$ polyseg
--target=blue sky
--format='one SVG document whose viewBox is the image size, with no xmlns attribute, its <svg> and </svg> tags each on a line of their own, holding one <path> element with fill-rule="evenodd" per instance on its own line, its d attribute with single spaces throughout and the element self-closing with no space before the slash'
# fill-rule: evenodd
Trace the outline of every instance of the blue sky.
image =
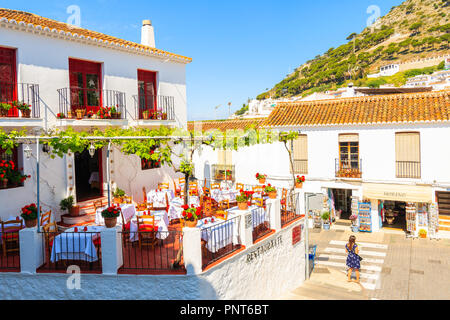
<svg viewBox="0 0 450 320">
<path fill-rule="evenodd" d="M 42 1 L 20 0 L 1 0 L 0 7 L 27 11 L 50 18 L 66 22 L 69 15 L 66 11 L 69 5 L 78 5 L 81 10 L 81 27 L 93 30 L 140 43 L 140 28 L 142 20 L 151 19 L 155 29 L 156 47 L 161 49 L 188 56 L 193 58 L 193 62 L 187 66 L 188 120 L 202 120 L 228 117 L 228 102 L 232 102 L 231 111 L 233 112 L 242 107 L 243 103 L 270 88 L 303 63 L 330 48 L 342 45 L 349 34 L 362 31 L 372 13 L 367 13 L 367 8 L 372 5 L 379 6 L 382 15 L 386 14 L 392 6 L 399 5 L 403 0 L 342 0 L 338 1 L 326 0 L 233 0 L 223 1 L 215 0 L 129 1 L 105 0 L 58 0 Z"/>
</svg>

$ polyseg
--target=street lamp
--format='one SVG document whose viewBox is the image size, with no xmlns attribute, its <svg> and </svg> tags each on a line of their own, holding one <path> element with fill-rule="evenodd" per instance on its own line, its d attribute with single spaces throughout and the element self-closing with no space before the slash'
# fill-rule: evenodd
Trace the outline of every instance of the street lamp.
<svg viewBox="0 0 450 320">
<path fill-rule="evenodd" d="M 26 145 L 25 149 L 24 147 L 24 152 L 27 159 L 28 161 L 31 158 L 32 154 L 32 150 L 29 145 Z"/>
<path fill-rule="evenodd" d="M 89 148 L 89 154 L 91 157 L 92 158 L 94 157 L 95 153 L 96 150 L 94 144 L 93 146 L 92 142 Z"/>
</svg>

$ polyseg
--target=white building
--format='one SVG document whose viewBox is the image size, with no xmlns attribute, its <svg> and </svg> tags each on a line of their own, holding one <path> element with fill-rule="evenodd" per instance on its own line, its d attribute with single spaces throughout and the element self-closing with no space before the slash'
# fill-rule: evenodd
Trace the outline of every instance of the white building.
<svg viewBox="0 0 450 320">
<path fill-rule="evenodd" d="M 304 194 L 324 194 L 328 199 L 328 205 L 335 217 L 347 218 L 356 210 L 351 208 L 360 202 L 371 206 L 371 231 L 377 231 L 385 227 L 394 227 L 404 230 L 410 230 L 415 236 L 421 228 L 427 231 L 430 238 L 434 236 L 440 222 L 438 236 L 449 237 L 450 230 L 444 219 L 449 217 L 450 181 L 450 151 L 440 143 L 450 138 L 450 91 L 425 93 L 401 94 L 279 104 L 274 111 L 259 127 L 283 131 L 289 130 L 300 131 L 300 136 L 293 146 L 295 173 L 307 176 L 302 190 Z M 256 184 L 256 172 L 267 174 L 270 183 L 287 188 L 292 184 L 288 154 L 281 142 L 256 146 L 225 152 L 204 148 L 196 160 L 196 172 L 199 179 L 214 177 L 211 168 L 217 164 L 234 166 L 235 174 L 233 180 L 241 183 Z M 389 225 L 390 215 L 395 215 L 393 224 Z M 406 210 L 413 210 L 415 215 L 406 214 Z"/>
<path fill-rule="evenodd" d="M 400 65 L 398 64 L 390 64 L 388 65 L 387 65 L 380 67 L 379 73 L 375 74 L 368 75 L 367 77 L 370 78 L 375 78 L 385 76 L 391 76 L 399 72 L 400 70 Z"/>
<path fill-rule="evenodd" d="M 142 29 L 142 45 L 20 11 L 0 9 L 0 102 L 19 100 L 32 106 L 31 118 L 19 117 L 17 110 L 11 110 L 7 117 L 0 118 L 0 127 L 7 131 L 19 128 L 40 131 L 63 129 L 70 126 L 79 131 L 97 128 L 140 126 L 151 128 L 156 128 L 162 125 L 185 128 L 187 119 L 186 100 L 186 65 L 191 62 L 190 58 L 154 48 L 155 44 L 151 21 L 145 20 Z M 60 214 L 59 201 L 72 194 L 77 202 L 105 195 L 106 183 L 106 150 L 100 149 L 91 159 L 86 152 L 77 155 L 69 154 L 62 158 L 50 159 L 47 153 L 39 150 L 41 158 L 41 204 L 44 210 L 52 209 L 57 221 Z M 123 189 L 137 200 L 142 199 L 142 186 L 151 187 L 162 181 L 172 181 L 173 170 L 166 167 L 161 168 L 156 164 L 143 164 L 138 156 L 125 156 L 115 149 L 110 159 L 112 183 Z M 22 145 L 15 149 L 12 157 L 0 150 L 0 158 L 14 161 L 24 174 L 32 176 L 22 186 L 0 189 L 0 218 L 5 218 L 18 215 L 21 208 L 36 199 L 36 147 L 32 145 L 33 157 L 29 160 L 25 159 Z M 98 119 L 92 118 L 75 119 L 75 110 L 80 109 L 94 114 L 102 107 L 115 106 L 120 113 L 119 119 Z M 74 118 L 68 119 L 69 110 L 74 113 Z M 58 119 L 57 114 L 65 114 L 65 119 Z"/>
</svg>

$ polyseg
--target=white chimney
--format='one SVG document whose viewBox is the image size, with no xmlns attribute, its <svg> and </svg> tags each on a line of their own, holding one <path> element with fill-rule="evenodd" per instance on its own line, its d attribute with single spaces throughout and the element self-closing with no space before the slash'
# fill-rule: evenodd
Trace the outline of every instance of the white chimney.
<svg viewBox="0 0 450 320">
<path fill-rule="evenodd" d="M 144 45 L 154 48 L 155 48 L 155 42 L 154 29 L 152 25 L 151 20 L 144 20 L 143 23 L 141 34 L 141 44 Z"/>
</svg>

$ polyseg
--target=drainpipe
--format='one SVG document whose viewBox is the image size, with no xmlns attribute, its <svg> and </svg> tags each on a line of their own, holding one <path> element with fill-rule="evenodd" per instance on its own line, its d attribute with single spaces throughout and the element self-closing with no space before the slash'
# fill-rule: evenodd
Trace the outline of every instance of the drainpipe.
<svg viewBox="0 0 450 320">
<path fill-rule="evenodd" d="M 107 176 L 107 183 L 108 201 L 108 207 L 112 206 L 111 205 L 111 197 L 110 188 L 111 190 L 110 181 L 110 157 L 111 143 L 111 139 L 108 144 L 106 164 Z"/>
<path fill-rule="evenodd" d="M 40 158 L 39 137 L 37 137 L 36 142 L 37 149 L 36 164 L 37 185 L 37 214 L 38 232 L 40 229 L 40 172 L 39 167 L 40 169 L 39 162 Z"/>
</svg>

